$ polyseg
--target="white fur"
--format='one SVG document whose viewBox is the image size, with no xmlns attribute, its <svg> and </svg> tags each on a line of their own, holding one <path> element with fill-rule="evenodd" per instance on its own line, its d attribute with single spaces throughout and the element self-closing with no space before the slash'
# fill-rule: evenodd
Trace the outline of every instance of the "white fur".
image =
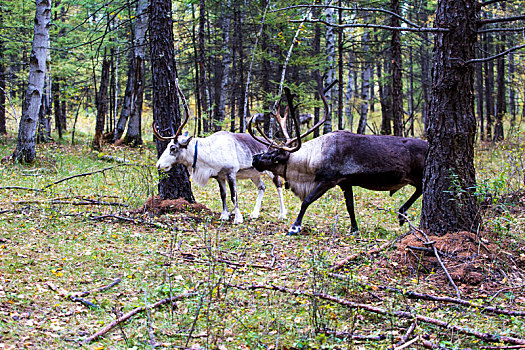
<svg viewBox="0 0 525 350">
<path fill-rule="evenodd" d="M 205 138 L 192 138 L 186 147 L 181 148 L 179 144 L 187 141 L 187 136 L 179 136 L 177 142 L 171 141 L 157 162 L 157 168 L 165 172 L 169 171 L 174 164 L 178 163 L 183 164 L 191 175 L 194 182 L 201 186 L 205 186 L 212 177 L 216 177 L 219 182 L 224 186 L 229 174 L 234 174 L 234 179 L 252 179 L 260 189 L 261 173 L 252 167 L 252 161 L 253 155 L 251 151 L 228 132 L 222 131 Z M 257 218 L 259 215 L 264 189 L 258 191 L 258 195 L 255 207 L 251 215 L 252 218 Z M 243 218 L 235 199 L 234 208 L 235 216 L 234 223 L 243 223 Z M 282 192 L 278 190 L 280 207 L 280 218 L 286 217 Z M 228 220 L 230 214 L 225 201 L 221 215 L 221 220 Z M 197 141 L 197 159 L 195 168 L 192 167 L 194 159 L 195 147 Z M 171 149 L 173 145 L 176 149 L 176 154 L 172 154 Z M 236 193 L 236 183 L 234 183 Z"/>
</svg>

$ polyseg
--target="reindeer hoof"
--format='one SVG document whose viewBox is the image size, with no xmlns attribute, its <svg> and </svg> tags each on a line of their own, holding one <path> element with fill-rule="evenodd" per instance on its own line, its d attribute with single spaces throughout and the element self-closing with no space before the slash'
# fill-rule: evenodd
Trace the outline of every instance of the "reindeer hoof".
<svg viewBox="0 0 525 350">
<path fill-rule="evenodd" d="M 355 233 L 359 231 L 358 226 L 352 226 L 351 229 L 351 233 Z"/>
<path fill-rule="evenodd" d="M 253 212 L 250 214 L 250 218 L 252 219 L 256 219 L 259 218 L 260 214 L 259 212 Z"/>
<path fill-rule="evenodd" d="M 221 218 L 219 219 L 224 221 L 229 219 L 230 213 L 228 212 L 222 212 L 220 217 Z"/>
<path fill-rule="evenodd" d="M 301 226 L 296 226 L 294 225 L 289 229 L 288 234 L 290 236 L 297 235 L 301 230 Z"/>
</svg>

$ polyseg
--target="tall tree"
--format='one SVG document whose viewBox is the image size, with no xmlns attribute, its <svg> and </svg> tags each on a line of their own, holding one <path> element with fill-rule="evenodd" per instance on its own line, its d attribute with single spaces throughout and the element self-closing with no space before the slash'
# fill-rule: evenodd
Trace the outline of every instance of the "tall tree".
<svg viewBox="0 0 525 350">
<path fill-rule="evenodd" d="M 335 80 L 335 41 L 334 28 L 331 26 L 326 26 L 326 44 L 327 66 L 327 80 L 329 84 Z M 323 132 L 324 134 L 328 133 L 332 131 L 332 109 L 331 107 L 329 113 L 323 128 Z M 334 12 L 335 12 L 333 7 L 329 7 L 325 10 L 325 14 L 327 23 L 331 24 L 335 23 Z M 333 96 L 335 96 L 335 92 L 329 91 L 325 94 L 328 102 L 332 107 L 333 104 Z M 331 1 L 327 1 L 327 4 L 330 5 Z"/>
<path fill-rule="evenodd" d="M 99 91 L 97 97 L 97 112 L 95 129 L 95 133 L 92 144 L 93 149 L 98 151 L 102 151 L 102 146 L 104 129 L 106 116 L 108 108 L 108 91 L 109 81 L 110 65 L 110 61 L 107 57 L 105 52 L 101 70 L 100 83 Z"/>
<path fill-rule="evenodd" d="M 7 133 L 6 124 L 6 112 L 5 108 L 6 104 L 6 72 L 4 60 L 5 59 L 4 52 L 4 45 L 3 38 L 0 38 L 0 135 Z M 0 6 L 0 27 L 3 27 L 3 11 L 4 11 L 2 6 Z"/>
<path fill-rule="evenodd" d="M 36 4 L 34 24 L 34 34 L 30 59 L 29 62 L 29 75 L 28 84 L 19 125 L 17 144 L 13 157 L 16 161 L 31 163 L 35 160 L 36 155 L 35 142 L 35 137 L 39 111 L 41 106 L 45 79 L 47 51 L 49 44 L 49 34 L 51 7 L 51 0 L 37 0 Z"/>
<path fill-rule="evenodd" d="M 392 73 L 391 77 L 392 87 L 392 115 L 394 131 L 394 136 L 403 136 L 404 131 L 403 124 L 403 96 L 402 73 L 402 62 L 401 39 L 400 31 L 394 30 L 391 36 L 391 49 L 390 47 Z M 391 0 L 391 11 L 395 14 L 400 14 L 400 7 L 399 0 Z M 400 21 L 398 17 L 392 15 L 391 20 L 391 27 L 400 27 Z"/>
<path fill-rule="evenodd" d="M 505 115 L 506 111 L 506 104 L 505 69 L 505 58 L 499 58 L 496 65 L 497 77 L 497 89 L 496 110 L 494 132 L 494 141 L 500 141 L 504 139 L 503 119 Z M 502 34 L 502 39 L 497 47 L 499 52 L 506 50 L 503 43 L 504 37 Z"/>
<path fill-rule="evenodd" d="M 133 62 L 133 71 L 134 75 L 131 102 L 130 118 L 127 131 L 123 142 L 134 147 L 143 144 L 141 131 L 142 121 L 142 109 L 145 84 L 145 62 L 146 40 L 146 33 L 148 25 L 148 9 L 149 0 L 139 0 L 137 4 L 137 18 L 135 23 L 134 34 L 135 43 L 133 51 L 134 55 Z"/>
<path fill-rule="evenodd" d="M 475 45 L 477 38 L 477 22 L 479 9 L 476 0 L 460 0 L 454 1 L 438 0 L 435 25 L 449 31 L 436 33 L 433 63 L 432 102 L 427 131 L 429 146 L 424 173 L 422 211 L 420 224 L 422 228 L 438 235 L 462 230 L 475 231 L 480 221 L 477 202 L 473 192 L 476 185 L 474 162 L 474 145 L 476 126 L 473 110 L 474 65 L 463 63 L 475 58 Z"/>
<path fill-rule="evenodd" d="M 171 15 L 172 7 L 171 0 L 152 0 L 150 4 L 150 19 L 149 24 L 150 46 L 150 54 L 152 73 L 153 99 L 153 116 L 154 122 L 160 131 L 175 131 L 180 125 L 181 121 L 179 107 L 179 103 L 176 86 L 177 73 L 175 62 L 172 19 Z M 164 199 L 184 198 L 189 202 L 195 202 L 191 188 L 188 172 L 183 165 L 177 164 L 168 172 L 168 176 L 160 179 L 158 186 L 160 196 Z M 158 157 L 162 154 L 168 143 L 157 139 L 156 145 Z"/>
</svg>

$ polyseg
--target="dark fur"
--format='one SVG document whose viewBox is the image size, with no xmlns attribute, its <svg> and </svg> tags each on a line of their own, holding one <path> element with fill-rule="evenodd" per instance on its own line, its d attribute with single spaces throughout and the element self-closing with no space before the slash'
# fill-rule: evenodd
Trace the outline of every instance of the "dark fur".
<svg viewBox="0 0 525 350">
<path fill-rule="evenodd" d="M 268 170 L 286 178 L 290 183 L 291 190 L 303 200 L 300 213 L 290 231 L 292 235 L 300 230 L 301 222 L 307 207 L 332 187 L 339 186 L 345 192 L 346 206 L 351 218 L 352 230 L 357 232 L 358 228 L 355 218 L 352 187 L 357 186 L 376 191 L 388 191 L 392 194 L 406 185 L 412 185 L 417 189 L 410 198 L 399 210 L 399 220 L 402 225 L 405 220 L 403 216 L 409 208 L 422 194 L 422 182 L 425 158 L 428 145 L 426 141 L 417 139 L 391 136 L 357 135 L 346 131 L 337 131 L 322 136 L 304 144 L 300 150 L 295 153 L 291 153 L 281 150 L 274 150 L 253 156 L 253 166 L 259 171 Z M 294 186 L 294 182 L 301 181 L 299 177 L 307 178 L 310 174 L 312 179 L 312 190 L 308 193 L 302 194 L 299 186 Z"/>
</svg>

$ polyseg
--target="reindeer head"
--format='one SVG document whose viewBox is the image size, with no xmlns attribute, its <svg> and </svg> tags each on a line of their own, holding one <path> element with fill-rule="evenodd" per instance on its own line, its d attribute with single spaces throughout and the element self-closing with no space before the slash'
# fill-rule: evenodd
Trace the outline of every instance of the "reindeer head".
<svg viewBox="0 0 525 350">
<path fill-rule="evenodd" d="M 252 163 L 256 170 L 261 171 L 267 170 L 272 171 L 277 170 L 278 166 L 287 163 L 291 153 L 298 151 L 302 143 L 302 139 L 321 126 L 326 120 L 329 114 L 329 106 L 324 93 L 329 90 L 336 82 L 335 80 L 329 87 L 324 90 L 319 87 L 321 97 L 325 106 L 325 113 L 323 118 L 317 124 L 301 135 L 300 132 L 300 122 L 296 112 L 296 107 L 293 103 L 293 96 L 289 89 L 285 87 L 285 93 L 288 103 L 284 117 L 280 113 L 281 109 L 279 104 L 276 113 L 271 114 L 277 121 L 286 140 L 285 145 L 279 145 L 268 137 L 261 129 L 257 122 L 256 127 L 262 138 L 256 137 L 252 128 L 253 118 L 248 122 L 248 131 L 253 138 L 262 143 L 268 146 L 268 151 L 260 154 L 254 155 Z M 294 130 L 297 137 L 290 138 L 287 128 L 287 119 L 290 114 L 293 118 Z M 295 143 L 294 147 L 290 146 Z"/>
</svg>

